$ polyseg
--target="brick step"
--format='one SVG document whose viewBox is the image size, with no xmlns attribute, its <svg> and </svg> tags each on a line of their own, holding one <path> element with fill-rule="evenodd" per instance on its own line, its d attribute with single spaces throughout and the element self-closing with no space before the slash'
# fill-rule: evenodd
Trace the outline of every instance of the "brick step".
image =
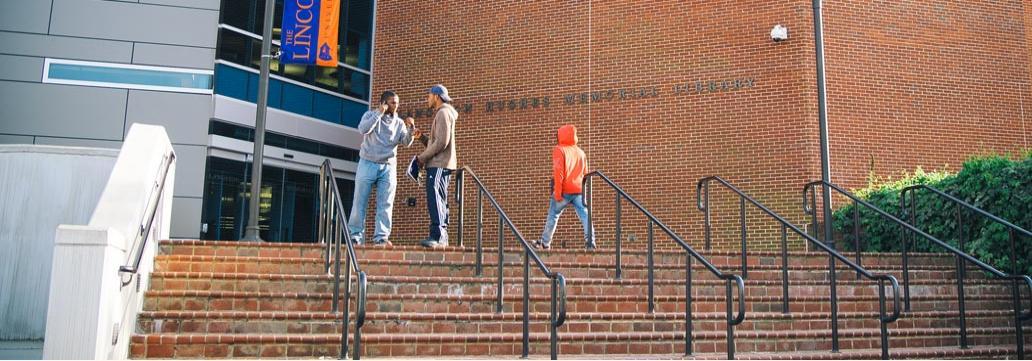
<svg viewBox="0 0 1032 361">
<path fill-rule="evenodd" d="M 394 275 L 461 276 L 475 274 L 475 262 L 369 260 L 368 260 L 361 265 L 367 274 Z M 552 262 L 547 264 L 550 269 L 563 273 L 566 277 L 591 278 L 615 278 L 615 263 Z M 828 266 L 826 262 L 818 265 L 789 265 L 790 278 L 802 280 L 828 280 Z M 912 279 L 955 279 L 955 268 L 951 266 L 915 266 L 910 269 Z M 750 265 L 746 279 L 781 280 L 781 263 L 774 265 Z M 677 264 L 655 263 L 653 267 L 657 278 L 684 279 L 684 263 Z M 622 265 L 621 277 L 626 278 L 647 278 L 647 263 L 626 263 Z M 522 276 L 522 261 L 504 263 L 504 273 L 506 277 Z M 891 274 L 902 280 L 902 268 L 891 266 L 867 267 L 870 272 Z M 693 263 L 693 276 L 702 278 L 713 277 L 711 273 L 700 264 Z M 836 269 L 841 279 L 857 275 L 855 271 L 841 264 Z M 484 275 L 496 275 L 497 264 L 486 263 L 482 265 Z M 981 272 L 967 272 L 966 279 L 986 279 L 990 277 Z M 727 273 L 741 274 L 741 269 L 737 267 L 724 267 L 720 270 Z"/>
<path fill-rule="evenodd" d="M 889 350 L 889 359 L 1004 359 L 1008 356 L 1013 356 L 1016 352 L 1014 346 L 974 346 L 967 349 L 960 349 L 956 347 L 894 348 Z M 735 355 L 736 359 L 743 360 L 834 360 L 853 359 L 881 359 L 881 349 L 848 349 L 835 353 L 827 351 L 803 351 L 776 353 L 764 352 L 740 352 Z M 693 359 L 704 360 L 717 360 L 726 359 L 726 355 L 712 353 L 710 354 L 697 354 Z"/>
<path fill-rule="evenodd" d="M 308 258 L 227 257 L 209 256 L 158 256 L 155 261 L 155 271 L 186 272 L 293 274 L 326 274 L 322 259 Z M 364 260 L 360 265 L 368 275 L 418 275 L 448 277 L 459 276 L 472 276 L 475 272 L 475 263 L 423 260 L 419 261 L 399 260 Z M 547 265 L 571 278 L 615 278 L 615 266 L 610 263 L 557 263 Z M 911 268 L 911 279 L 941 279 L 954 278 L 954 266 L 922 266 Z M 789 265 L 790 278 L 824 280 L 828 279 L 827 265 Z M 750 267 L 747 279 L 781 280 L 781 264 L 774 265 L 758 265 Z M 684 265 L 657 264 L 653 268 L 657 279 L 684 279 Z M 622 278 L 647 278 L 646 264 L 623 263 Z M 504 264 L 506 277 L 522 277 L 522 261 Z M 870 272 L 895 274 L 901 280 L 902 269 L 898 267 L 868 267 Z M 696 263 L 693 267 L 693 276 L 704 278 L 713 274 Z M 840 279 L 855 277 L 856 272 L 839 266 Z M 484 263 L 484 275 L 496 274 L 496 264 Z M 968 272 L 966 279 L 984 279 L 988 277 L 983 272 Z M 727 269 L 723 271 L 740 274 L 740 269 Z M 541 274 L 536 270 L 531 271 L 536 274 Z"/>
<path fill-rule="evenodd" d="M 137 323 L 136 333 L 290 333 L 295 334 L 318 333 L 340 333 L 341 314 L 324 312 L 254 312 L 220 311 L 210 312 L 167 311 L 143 313 Z M 364 334 L 395 333 L 522 333 L 522 313 L 453 314 L 447 313 L 374 313 L 367 313 L 367 322 L 363 329 Z M 651 332 L 684 331 L 684 313 L 569 313 L 563 329 L 569 332 Z M 817 330 L 830 328 L 830 313 L 810 312 L 788 313 L 751 313 L 743 323 L 735 327 L 735 331 Z M 959 328 L 958 312 L 909 312 L 889 326 L 894 329 L 921 328 Z M 1010 311 L 968 311 L 966 315 L 968 328 L 1011 326 L 1008 321 L 1014 316 Z M 841 329 L 879 328 L 877 312 L 840 312 L 839 316 Z M 726 329 L 726 314 L 722 312 L 693 313 L 693 330 L 698 331 L 721 331 Z M 531 313 L 531 332 L 547 332 L 548 313 Z"/>
<path fill-rule="evenodd" d="M 133 336 L 130 357 L 170 358 L 229 357 L 336 357 L 340 342 L 340 334 L 293 335 L 289 334 L 153 334 Z M 362 336 L 362 355 L 372 357 L 433 356 L 470 356 L 485 355 L 516 356 L 521 352 L 522 334 L 481 334 L 371 334 Z M 559 331 L 559 355 L 594 354 L 684 354 L 684 332 L 578 333 Z M 830 331 L 782 331 L 762 332 L 736 332 L 736 349 L 740 352 L 814 351 L 830 350 Z M 936 329 L 926 330 L 889 330 L 891 347 L 933 346 L 939 347 L 956 345 L 957 330 Z M 845 349 L 877 349 L 879 342 L 879 329 L 859 329 L 855 330 L 839 330 L 840 348 Z M 1013 329 L 1001 328 L 969 328 L 968 333 L 969 341 L 976 345 L 1004 345 L 1013 340 Z M 724 353 L 726 349 L 726 332 L 694 332 L 694 350 L 700 354 L 713 353 Z M 530 333 L 531 355 L 548 355 L 548 333 Z"/>
<path fill-rule="evenodd" d="M 301 243 L 259 243 L 247 242 L 174 240 L 161 242 L 162 255 L 233 256 L 260 257 L 291 257 L 322 258 L 322 245 Z M 376 259 L 454 261 L 475 262 L 476 249 L 471 245 L 430 250 L 419 246 L 396 246 L 389 247 L 360 246 L 356 248 L 361 261 Z M 556 249 L 536 251 L 545 262 L 574 262 L 613 263 L 615 249 L 607 246 L 593 251 L 578 249 Z M 952 265 L 953 256 L 942 253 L 914 253 L 910 255 L 911 265 Z M 700 253 L 715 265 L 740 265 L 740 252 L 726 251 L 703 251 Z M 901 255 L 898 253 L 863 253 L 863 264 L 901 265 Z M 810 261 L 814 265 L 827 264 L 828 255 L 822 252 L 790 252 L 789 257 L 794 265 Z M 656 262 L 684 264 L 685 253 L 681 250 L 658 250 L 655 254 Z M 780 264 L 780 252 L 750 252 L 748 256 L 750 264 L 768 263 L 776 259 Z M 623 248 L 622 259 L 627 262 L 644 263 L 646 251 L 636 248 Z M 515 260 L 520 258 L 523 252 L 522 248 L 506 246 L 505 257 Z M 485 261 L 496 260 L 497 248 L 485 246 L 483 253 Z M 854 253 L 843 253 L 852 260 Z"/>
<path fill-rule="evenodd" d="M 144 310 L 155 311 L 189 310 L 194 311 L 288 311 L 325 312 L 331 309 L 332 293 L 241 292 L 177 290 L 173 291 L 148 291 L 145 296 Z M 488 313 L 494 311 L 496 303 L 494 295 L 455 295 L 387 294 L 369 293 L 368 298 L 368 312 L 418 312 Z M 567 299 L 568 312 L 647 312 L 647 298 L 643 295 L 586 295 L 568 294 Z M 912 311 L 926 311 L 952 309 L 957 303 L 952 295 L 911 295 Z M 997 295 L 979 295 L 966 298 L 967 310 L 1009 310 L 1013 307 L 1009 296 Z M 874 311 L 878 308 L 877 297 L 839 294 L 839 310 L 843 312 L 864 311 Z M 831 312 L 827 296 L 791 296 L 790 308 L 794 311 L 817 312 Z M 749 295 L 746 301 L 747 312 L 776 312 L 781 310 L 781 296 L 753 296 Z M 725 310 L 724 296 L 693 295 L 693 310 L 697 312 L 713 312 Z M 657 312 L 684 312 L 685 296 L 655 296 Z M 508 293 L 503 297 L 503 311 L 510 312 L 522 309 L 522 294 Z M 547 312 L 550 306 L 550 295 L 546 294 L 531 294 L 532 310 L 536 312 Z"/>
<path fill-rule="evenodd" d="M 158 272 L 151 275 L 151 290 L 201 290 L 259 292 L 286 292 L 319 293 L 332 292 L 332 275 L 275 275 L 235 273 L 223 274 L 196 272 Z M 381 294 L 404 293 L 429 295 L 440 294 L 493 295 L 497 293 L 496 278 L 488 276 L 481 277 L 368 276 L 369 292 Z M 577 278 L 567 278 L 567 295 L 603 295 L 607 294 L 638 295 L 647 294 L 647 280 L 643 279 Z M 916 280 L 911 283 L 911 293 L 917 295 L 956 295 L 955 282 L 948 280 Z M 1009 284 L 996 281 L 970 280 L 965 283 L 966 296 L 985 295 L 1008 295 L 1011 291 Z M 837 281 L 838 291 L 842 294 L 877 296 L 877 287 L 875 283 L 866 279 L 843 278 Z M 790 296 L 808 296 L 830 295 L 830 289 L 826 281 L 808 281 L 790 280 L 789 285 Z M 746 295 L 756 295 L 781 294 L 781 280 L 762 281 L 750 279 L 746 283 Z M 725 281 L 695 278 L 693 282 L 693 295 L 721 295 L 724 290 Z M 659 279 L 654 281 L 654 291 L 656 295 L 684 295 L 684 280 Z M 531 294 L 544 294 L 550 292 L 551 284 L 549 278 L 531 277 Z M 505 278 L 503 292 L 522 294 L 522 277 Z"/>
<path fill-rule="evenodd" d="M 429 250 L 419 247 L 396 246 L 390 247 L 363 247 L 357 248 L 359 255 L 368 260 L 380 259 L 432 260 L 441 261 L 474 262 L 476 254 L 472 247 Z M 613 264 L 615 260 L 615 248 L 600 248 L 592 251 L 582 250 L 535 250 L 541 259 L 547 263 L 556 262 L 571 262 Z M 718 267 L 739 267 L 741 260 L 740 252 L 705 251 L 700 253 L 712 264 Z M 953 266 L 954 257 L 939 253 L 910 254 L 909 262 L 913 265 L 930 265 Z M 885 265 L 901 267 L 903 257 L 898 253 L 863 253 L 861 264 L 866 265 Z M 790 264 L 813 265 L 827 265 L 829 256 L 822 252 L 789 252 Z M 657 250 L 654 254 L 655 263 L 684 265 L 686 253 L 680 250 Z M 748 252 L 747 262 L 750 266 L 761 264 L 781 264 L 781 252 Z M 648 253 L 642 249 L 630 249 L 624 248 L 621 254 L 622 262 L 645 264 Z M 518 261 L 522 259 L 523 248 L 506 247 L 504 256 L 507 261 Z M 488 248 L 483 249 L 484 262 L 497 262 L 497 248 Z M 854 260 L 854 253 L 844 253 L 850 260 Z M 400 259 L 395 253 L 401 251 L 406 255 Z"/>
</svg>

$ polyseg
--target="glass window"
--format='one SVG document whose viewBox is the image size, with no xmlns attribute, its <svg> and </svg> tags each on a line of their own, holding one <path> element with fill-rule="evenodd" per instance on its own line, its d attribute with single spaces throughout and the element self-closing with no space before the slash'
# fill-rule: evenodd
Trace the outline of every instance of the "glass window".
<svg viewBox="0 0 1032 361">
<path fill-rule="evenodd" d="M 215 93 L 246 101 L 248 91 L 249 73 L 243 70 L 219 64 L 220 65 L 216 65 L 215 89 Z"/>
<path fill-rule="evenodd" d="M 314 104 L 313 115 L 317 118 L 332 122 L 332 123 L 341 124 L 341 105 L 342 99 L 337 97 L 320 92 L 314 92 Z"/>
<path fill-rule="evenodd" d="M 344 74 L 343 87 L 344 93 L 351 96 L 361 99 L 369 99 L 369 85 L 370 79 L 369 75 L 346 68 L 341 68 Z"/>
<path fill-rule="evenodd" d="M 256 18 L 255 14 L 256 0 L 224 0 L 221 5 L 220 18 L 220 22 L 243 30 L 252 31 L 255 27 L 254 19 Z"/>
<path fill-rule="evenodd" d="M 316 85 L 322 88 L 336 92 L 340 92 L 340 79 L 342 72 L 340 67 L 335 68 L 319 67 L 315 71 L 315 85 Z"/>
<path fill-rule="evenodd" d="M 266 165 L 262 169 L 262 186 L 259 198 L 259 235 L 265 240 L 273 242 L 315 242 L 317 235 L 317 218 L 318 174 L 280 168 Z M 250 163 L 208 156 L 207 163 L 202 218 L 203 224 L 201 238 L 209 240 L 236 240 L 242 238 L 247 221 L 250 195 Z M 336 181 L 343 204 L 351 205 L 354 181 L 338 178 Z"/>
<path fill-rule="evenodd" d="M 213 71 L 192 70 L 177 68 L 144 66 L 125 64 L 90 62 L 56 59 L 48 59 L 44 62 L 46 70 L 43 82 L 52 83 L 97 86 L 121 88 L 199 93 L 211 93 L 213 85 Z"/>
<path fill-rule="evenodd" d="M 255 4 L 255 8 L 254 27 L 248 29 L 244 29 L 261 36 L 263 35 L 265 1 L 263 0 Z M 276 0 L 273 28 L 274 39 L 279 39 L 283 13 L 282 13 L 284 5 L 283 0 Z M 236 1 L 238 0 L 223 0 L 223 3 Z"/>
<path fill-rule="evenodd" d="M 332 145 L 322 143 L 272 132 L 266 132 L 266 144 L 272 146 L 324 156 L 342 160 L 357 162 L 359 157 L 358 150 Z M 252 128 L 220 121 L 211 121 L 209 128 L 209 134 L 222 136 L 245 141 L 252 142 L 254 132 Z"/>
<path fill-rule="evenodd" d="M 216 58 L 223 59 L 238 64 L 247 66 L 252 56 L 250 46 L 254 39 L 242 34 L 224 29 L 219 29 L 218 46 L 216 52 Z"/>
<path fill-rule="evenodd" d="M 270 70 L 274 77 L 270 84 L 269 106 L 340 124 L 358 124 L 350 119 L 359 116 L 369 107 L 365 104 L 355 104 L 344 96 L 369 101 L 370 74 L 353 69 L 371 69 L 371 49 L 373 0 L 342 1 L 340 32 L 340 62 L 349 65 L 354 68 L 340 66 L 333 68 L 282 64 L 276 59 L 271 59 Z M 234 78 L 229 81 L 218 80 L 219 93 L 252 102 L 256 102 L 257 72 L 260 68 L 261 41 L 254 36 L 261 34 L 264 0 L 222 0 L 221 23 L 238 29 L 223 27 L 219 31 L 216 55 L 219 60 L 237 64 L 256 71 L 248 74 L 246 84 L 240 84 L 238 75 L 227 72 L 218 72 Z M 283 0 L 277 0 L 274 28 L 274 39 L 279 39 Z M 282 79 L 286 79 L 307 85 L 303 94 Z M 324 90 L 331 94 L 338 94 L 337 100 L 327 100 L 317 89 Z M 242 88 L 246 90 L 244 97 L 234 88 Z M 273 45 L 273 52 L 279 51 L 278 46 Z M 327 108 L 312 108 L 328 104 Z"/>
<path fill-rule="evenodd" d="M 282 109 L 291 112 L 307 116 L 312 116 L 313 106 L 313 95 L 314 91 L 310 89 L 292 84 L 284 83 L 282 93 Z"/>
<path fill-rule="evenodd" d="M 346 18 L 346 21 L 342 21 L 343 34 L 344 42 L 341 47 L 344 53 L 341 61 L 347 64 L 367 70 L 370 69 L 371 50 L 370 47 L 372 30 L 373 4 L 373 0 L 352 0 L 347 2 L 347 6 L 346 17 L 342 17 L 342 20 Z"/>
<path fill-rule="evenodd" d="M 343 107 L 342 120 L 344 125 L 357 128 L 362 116 L 369 108 L 367 105 L 348 100 L 343 100 Z"/>
</svg>

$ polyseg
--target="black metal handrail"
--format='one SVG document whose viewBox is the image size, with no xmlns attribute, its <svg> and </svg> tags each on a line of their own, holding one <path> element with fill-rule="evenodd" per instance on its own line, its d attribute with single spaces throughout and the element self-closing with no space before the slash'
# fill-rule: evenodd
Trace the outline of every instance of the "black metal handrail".
<svg viewBox="0 0 1032 361">
<path fill-rule="evenodd" d="M 120 266 L 118 272 L 120 276 L 127 273 L 129 276 L 127 280 L 122 280 L 119 288 L 123 288 L 132 282 L 134 276 L 138 275 L 139 268 L 155 218 L 163 197 L 166 181 L 169 172 L 176 159 L 174 151 L 169 151 L 163 158 L 161 166 L 157 171 L 159 173 L 149 200 L 145 208 L 146 216 L 145 220 L 139 225 L 139 229 L 131 244 L 134 250 L 133 261 L 131 265 L 126 265 Z"/>
<path fill-rule="evenodd" d="M 522 357 L 527 359 L 529 351 L 530 260 L 532 260 L 547 278 L 551 279 L 550 334 L 550 356 L 552 360 L 557 359 L 558 351 L 558 336 L 557 331 L 566 321 L 566 279 L 561 273 L 551 271 L 534 250 L 480 179 L 467 165 L 458 170 L 456 186 L 457 201 L 459 205 L 459 222 L 458 235 L 460 247 L 462 242 L 464 198 L 463 193 L 466 173 L 472 178 L 478 190 L 477 205 L 476 276 L 483 276 L 483 201 L 485 197 L 495 209 L 499 218 L 498 228 L 497 293 L 496 312 L 501 314 L 503 307 L 504 235 L 505 227 L 509 228 L 524 250 L 523 265 L 524 272 L 523 285 L 523 346 Z"/>
<path fill-rule="evenodd" d="M 366 273 L 361 270 L 347 226 L 348 217 L 342 202 L 330 160 L 326 159 L 320 167 L 318 232 L 319 241 L 324 244 L 324 266 L 328 273 L 332 270 L 334 282 L 332 307 L 331 312 L 336 313 L 340 299 L 341 248 L 346 252 L 345 265 L 344 306 L 339 359 L 347 358 L 348 342 L 348 328 L 350 321 L 351 271 L 355 271 L 357 284 L 354 349 L 352 356 L 355 360 L 360 360 L 361 329 L 364 324 L 366 316 L 367 290 L 368 285 Z"/>
<path fill-rule="evenodd" d="M 1029 312 L 1023 314 L 1018 282 L 1023 280 L 1032 295 L 1032 278 L 1026 275 L 1013 275 L 1004 273 L 902 220 L 867 202 L 833 184 L 821 181 L 815 181 L 805 185 L 803 191 L 803 204 L 804 212 L 813 216 L 816 225 L 816 190 L 811 198 L 813 203 L 808 203 L 808 193 L 818 185 L 826 184 L 832 190 L 851 199 L 855 204 L 854 209 L 861 205 L 875 212 L 883 218 L 900 225 L 904 233 L 908 233 L 912 236 L 916 234 L 956 255 L 959 261 L 957 270 L 958 278 L 958 300 L 960 323 L 960 348 L 967 348 L 967 341 L 964 304 L 963 282 L 964 261 L 974 264 L 983 270 L 997 277 L 1011 281 L 1017 345 L 1016 350 L 1019 358 L 1024 358 L 1024 343 L 1022 322 L 1032 318 L 1032 302 Z M 908 256 L 909 238 L 904 236 L 903 240 L 904 248 L 902 254 L 904 299 L 905 311 L 910 313 L 909 270 L 909 260 Z M 858 247 L 857 254 L 861 251 Z"/>
<path fill-rule="evenodd" d="M 924 184 L 920 184 L 903 188 L 900 193 L 900 209 L 902 210 L 903 220 L 909 218 L 911 224 L 917 227 L 916 216 L 916 199 L 918 194 L 917 190 L 926 190 L 956 205 L 957 207 L 959 249 L 963 250 L 965 238 L 962 232 L 963 227 L 961 225 L 963 220 L 962 213 L 963 209 L 976 213 L 992 221 L 1007 227 L 1009 237 L 1011 273 L 1017 273 L 1018 269 L 1017 262 L 1017 257 L 1018 251 L 1016 245 L 1019 235 L 1025 237 L 1032 238 L 1032 232 L 1031 232 L 997 216 L 951 195 Z M 909 198 L 909 208 L 907 201 Z"/>
<path fill-rule="evenodd" d="M 745 320 L 745 289 L 744 282 L 741 276 L 734 274 L 726 274 L 713 265 L 667 226 L 647 210 L 617 184 L 600 171 L 594 171 L 585 176 L 584 181 L 588 211 L 589 229 L 593 229 L 592 214 L 592 177 L 599 177 L 616 192 L 615 221 L 616 225 L 615 240 L 615 278 L 620 279 L 622 267 L 621 262 L 621 200 L 625 199 L 637 208 L 648 219 L 647 232 L 648 309 L 650 313 L 655 312 L 654 289 L 654 247 L 653 224 L 657 225 L 686 252 L 686 268 L 685 294 L 686 298 L 685 317 L 685 355 L 692 355 L 692 318 L 691 311 L 692 305 L 691 288 L 692 278 L 691 271 L 693 258 L 697 260 L 716 277 L 725 281 L 726 293 L 727 349 L 728 359 L 733 359 L 735 354 L 734 327 Z M 736 284 L 738 295 L 738 315 L 733 317 L 733 299 L 731 289 L 732 281 Z"/>
<path fill-rule="evenodd" d="M 849 261 L 846 257 L 807 234 L 789 221 L 768 208 L 717 175 L 700 179 L 697 185 L 696 198 L 698 209 L 705 213 L 706 243 L 709 244 L 710 215 L 709 188 L 710 182 L 715 181 L 727 189 L 738 195 L 740 202 L 740 212 L 742 228 L 742 264 L 743 274 L 746 267 L 746 220 L 745 205 L 747 201 L 781 224 L 782 289 L 782 313 L 789 314 L 789 290 L 788 267 L 787 233 L 789 229 L 830 255 L 829 265 L 832 336 L 832 345 L 833 351 L 838 351 L 837 301 L 835 270 L 835 259 L 839 260 L 856 271 L 860 275 L 878 283 L 879 295 L 879 313 L 882 358 L 887 360 L 889 347 L 887 325 L 897 320 L 900 313 L 900 294 L 898 281 L 894 276 L 886 274 L 875 274 L 856 263 Z M 893 293 L 893 312 L 891 316 L 886 315 L 886 308 L 884 287 L 887 280 L 891 285 Z"/>
<path fill-rule="evenodd" d="M 900 208 L 903 220 L 909 218 L 911 225 L 917 226 L 916 210 L 917 190 L 926 190 L 956 205 L 957 209 L 957 230 L 958 250 L 964 251 L 965 235 L 963 229 L 963 210 L 967 210 L 981 215 L 1008 228 L 1010 244 L 1010 258 L 1012 275 L 1017 273 L 1017 256 L 1016 239 L 1019 233 L 1026 237 L 1032 237 L 1032 233 L 1007 221 L 955 197 L 928 185 L 918 184 L 902 189 L 900 195 Z M 965 259 L 958 255 L 957 262 L 959 313 L 961 332 L 961 348 L 967 348 L 968 344 L 966 332 L 966 318 L 965 314 L 963 280 L 966 276 Z M 1022 322 L 1032 316 L 1032 310 L 1026 316 L 1018 315 L 1016 307 L 1015 319 L 1018 344 L 1017 351 L 1020 356 L 1024 358 L 1023 339 L 1023 331 L 1020 326 Z M 913 238 L 913 232 L 901 231 L 904 242 L 903 258 L 905 264 L 908 257 L 910 243 Z M 1013 279 L 1013 287 L 1012 294 L 1016 290 L 1017 280 Z M 905 278 L 905 287 L 909 288 L 909 280 Z M 1005 276 L 989 271 L 999 277 Z M 909 311 L 909 298 L 906 311 Z M 1029 290 L 1032 292 L 1032 285 Z"/>
</svg>

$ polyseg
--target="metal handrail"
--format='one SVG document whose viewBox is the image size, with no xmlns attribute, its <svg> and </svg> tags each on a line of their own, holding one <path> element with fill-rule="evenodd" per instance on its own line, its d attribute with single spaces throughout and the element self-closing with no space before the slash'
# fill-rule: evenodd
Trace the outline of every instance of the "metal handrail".
<svg viewBox="0 0 1032 361">
<path fill-rule="evenodd" d="M 527 359 L 529 352 L 529 345 L 530 263 L 531 259 L 547 278 L 551 279 L 550 338 L 550 356 L 552 360 L 557 359 L 558 351 L 558 328 L 565 323 L 567 310 L 566 305 L 566 279 L 561 273 L 551 271 L 522 235 L 515 225 L 477 175 L 467 165 L 458 170 L 456 186 L 457 201 L 459 205 L 459 227 L 458 231 L 460 246 L 464 220 L 462 216 L 464 201 L 463 192 L 466 173 L 470 176 L 478 189 L 477 210 L 476 275 L 483 276 L 483 200 L 485 196 L 490 203 L 495 209 L 499 217 L 498 232 L 497 283 L 496 288 L 497 292 L 496 313 L 502 313 L 503 292 L 504 232 L 507 226 L 515 237 L 523 247 L 524 251 L 523 308 L 523 346 L 522 357 Z"/>
<path fill-rule="evenodd" d="M 861 205 L 873 211 L 888 220 L 901 226 L 904 234 L 909 233 L 912 238 L 915 233 L 954 254 L 958 259 L 958 299 L 960 323 L 960 348 L 967 348 L 967 341 L 964 304 L 965 297 L 963 291 L 965 261 L 974 264 L 986 272 L 1002 279 L 1010 280 L 1012 285 L 1012 301 L 1014 305 L 1015 330 L 1017 343 L 1016 350 L 1019 358 L 1024 358 L 1024 343 L 1022 322 L 1032 318 L 1032 302 L 1028 313 L 1022 313 L 1022 307 L 1018 282 L 1023 280 L 1032 295 L 1032 278 L 1027 275 L 1017 275 L 1007 274 L 938 239 L 908 223 L 867 202 L 831 183 L 820 181 L 815 181 L 805 185 L 803 191 L 803 208 L 805 213 L 815 215 L 816 205 L 807 203 L 807 194 L 818 185 L 826 184 L 831 189 L 851 199 L 857 205 Z M 902 254 L 905 311 L 910 313 L 909 270 L 909 263 L 908 252 L 910 237 L 903 237 L 904 248 Z M 812 198 L 816 200 L 816 190 Z"/>
<path fill-rule="evenodd" d="M 923 189 L 928 191 L 957 205 L 958 209 L 958 231 L 961 231 L 961 207 L 981 215 L 986 218 L 1007 227 L 1010 241 L 1010 251 L 1011 272 L 1015 274 L 1018 270 L 1017 263 L 1017 253 L 1016 242 L 1019 234 L 1022 236 L 1032 238 L 1032 232 L 1024 229 L 1010 222 L 933 187 L 923 184 L 919 184 L 903 188 L 900 193 L 900 207 L 903 213 L 903 218 L 906 219 L 909 213 L 911 223 L 916 226 L 916 206 L 917 190 Z M 958 236 L 960 249 L 963 249 L 964 238 L 962 232 Z M 909 212 L 906 201 L 908 193 L 910 195 Z"/>
<path fill-rule="evenodd" d="M 172 165 L 175 161 L 176 157 L 174 151 L 169 151 L 163 158 L 162 166 L 158 169 L 159 174 L 157 181 L 154 185 L 155 189 L 152 193 L 145 210 L 147 217 L 139 226 L 139 230 L 131 244 L 135 247 L 135 256 L 131 266 L 127 265 L 120 266 L 118 270 L 119 275 L 129 273 L 128 280 L 122 280 L 119 288 L 123 288 L 132 282 L 134 276 L 138 275 L 139 268 L 149 235 L 160 204 L 161 204 L 167 178 Z"/>
<path fill-rule="evenodd" d="M 337 313 L 340 297 L 341 247 L 346 253 L 345 263 L 344 306 L 339 359 L 347 358 L 348 342 L 348 326 L 350 322 L 351 275 L 352 269 L 356 274 L 357 289 L 354 349 L 352 356 L 355 360 L 360 360 L 361 330 L 366 318 L 368 280 L 366 273 L 361 270 L 347 226 L 347 214 L 344 209 L 330 160 L 326 159 L 320 167 L 318 234 L 320 242 L 324 244 L 324 266 L 328 273 L 332 270 L 334 282 L 333 299 L 331 313 Z"/>
<path fill-rule="evenodd" d="M 621 273 L 621 200 L 625 199 L 637 208 L 649 220 L 647 229 L 648 239 L 647 247 L 648 291 L 648 309 L 650 313 L 655 312 L 654 291 L 654 257 L 653 224 L 657 225 L 686 252 L 686 270 L 685 293 L 686 297 L 685 320 L 685 355 L 692 355 L 691 292 L 692 278 L 691 274 L 692 258 L 698 260 L 701 264 L 718 278 L 725 281 L 726 293 L 727 345 L 728 359 L 733 359 L 735 353 L 733 328 L 745 320 L 745 288 L 744 281 L 741 276 L 734 274 L 726 274 L 722 272 L 694 249 L 686 242 L 601 171 L 594 171 L 585 176 L 584 183 L 587 193 L 587 205 L 589 225 L 589 229 L 593 229 L 592 218 L 592 177 L 599 177 L 615 191 L 616 195 L 615 222 L 616 222 L 615 245 L 616 273 L 614 278 L 621 279 Z M 738 296 L 738 315 L 733 318 L 733 299 L 731 289 L 732 281 L 736 284 Z"/>
<path fill-rule="evenodd" d="M 783 217 L 774 212 L 719 176 L 711 176 L 700 179 L 697 185 L 696 199 L 698 210 L 705 212 L 706 243 L 709 244 L 710 230 L 709 183 L 715 181 L 721 185 L 739 196 L 742 231 L 742 267 L 744 275 L 746 267 L 746 233 L 745 202 L 750 203 L 780 223 L 781 227 L 782 289 L 782 313 L 789 314 L 789 290 L 788 269 L 787 230 L 791 230 L 830 255 L 829 267 L 831 294 L 831 324 L 836 325 L 838 320 L 835 269 L 835 259 L 839 260 L 856 271 L 860 275 L 878 283 L 880 312 L 879 317 L 880 322 L 882 358 L 887 360 L 889 347 L 887 325 L 897 320 L 900 314 L 900 307 L 899 302 L 900 296 L 898 280 L 893 276 L 888 274 L 875 274 L 856 263 L 851 262 L 843 255 L 812 237 Z M 890 284 L 893 292 L 893 311 L 891 316 L 886 316 L 886 307 L 884 287 L 887 280 Z M 832 326 L 832 345 L 833 351 L 838 351 L 838 326 Z"/>
</svg>

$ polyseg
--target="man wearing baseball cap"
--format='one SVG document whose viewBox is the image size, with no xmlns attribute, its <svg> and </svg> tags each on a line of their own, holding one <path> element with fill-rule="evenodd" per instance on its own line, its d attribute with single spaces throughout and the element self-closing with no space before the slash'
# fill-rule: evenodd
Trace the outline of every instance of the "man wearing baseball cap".
<svg viewBox="0 0 1032 361">
<path fill-rule="evenodd" d="M 448 94 L 448 90 L 442 85 L 438 84 L 433 86 L 428 90 L 427 105 L 435 110 L 435 114 L 430 130 L 429 138 L 426 149 L 416 157 L 418 162 L 426 168 L 427 174 L 425 186 L 427 199 L 427 206 L 430 222 L 428 238 L 420 242 L 424 247 L 435 248 L 448 246 L 448 215 L 447 192 L 451 175 L 457 168 L 457 163 L 455 145 L 455 123 L 459 114 L 450 103 L 452 100 Z"/>
</svg>

